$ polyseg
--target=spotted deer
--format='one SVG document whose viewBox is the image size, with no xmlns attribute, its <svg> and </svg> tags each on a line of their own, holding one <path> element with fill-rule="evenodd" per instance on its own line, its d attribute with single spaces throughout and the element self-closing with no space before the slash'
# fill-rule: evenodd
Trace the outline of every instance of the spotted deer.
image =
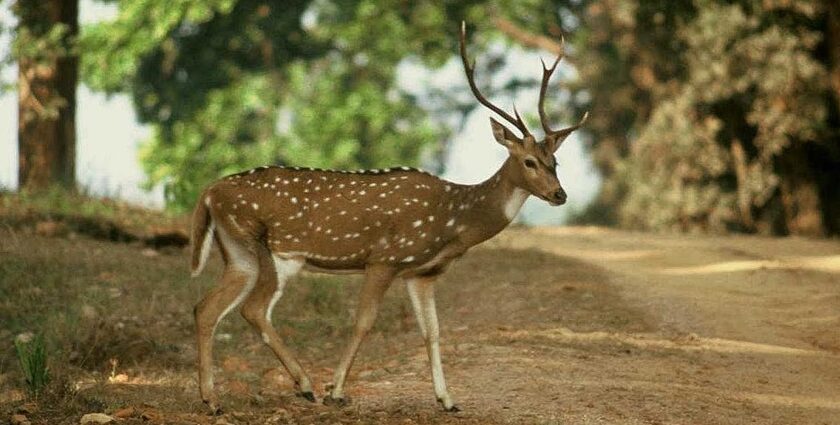
<svg viewBox="0 0 840 425">
<path fill-rule="evenodd" d="M 521 138 L 491 117 L 493 136 L 510 154 L 498 171 L 486 181 L 475 185 L 456 184 L 415 169 L 405 167 L 382 170 L 342 171 L 266 166 L 223 178 L 205 189 L 194 211 L 192 233 L 192 276 L 202 272 L 214 241 L 219 246 L 225 265 L 221 281 L 196 306 L 200 395 L 214 413 L 221 411 L 213 387 L 212 344 L 215 328 L 225 315 L 241 304 L 241 314 L 257 331 L 295 381 L 300 396 L 315 402 L 312 380 L 272 326 L 272 310 L 281 297 L 286 281 L 303 269 L 327 273 L 357 273 L 365 275 L 355 317 L 355 327 L 323 401 L 327 404 L 346 404 L 345 381 L 360 345 L 374 323 L 383 295 L 396 278 L 403 279 L 428 353 L 435 396 L 446 411 L 458 411 L 445 385 L 439 343 L 439 329 L 434 296 L 434 281 L 455 258 L 504 229 L 514 218 L 528 196 L 533 195 L 555 206 L 565 203 L 567 196 L 556 176 L 554 153 L 568 135 L 585 123 L 586 115 L 575 125 L 558 131 L 549 128 L 543 106 L 549 80 L 563 53 L 548 68 L 544 64 L 538 110 L 545 136 L 540 142 L 530 132 L 514 107 L 513 117 L 487 100 L 480 92 L 474 80 L 475 65 L 467 59 L 465 42 L 466 32 L 462 22 L 460 37 L 460 52 L 470 89 L 478 101 L 522 132 Z"/>
</svg>

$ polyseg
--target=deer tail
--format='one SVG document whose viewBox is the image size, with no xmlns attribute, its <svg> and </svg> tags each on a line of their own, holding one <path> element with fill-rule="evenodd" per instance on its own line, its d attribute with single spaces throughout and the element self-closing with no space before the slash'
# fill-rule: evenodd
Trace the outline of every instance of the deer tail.
<svg viewBox="0 0 840 425">
<path fill-rule="evenodd" d="M 191 273 L 192 277 L 198 276 L 205 267 L 213 243 L 215 227 L 212 217 L 209 212 L 210 196 L 205 194 L 200 199 L 195 208 L 193 215 L 191 237 L 191 247 L 192 251 L 191 260 Z"/>
</svg>

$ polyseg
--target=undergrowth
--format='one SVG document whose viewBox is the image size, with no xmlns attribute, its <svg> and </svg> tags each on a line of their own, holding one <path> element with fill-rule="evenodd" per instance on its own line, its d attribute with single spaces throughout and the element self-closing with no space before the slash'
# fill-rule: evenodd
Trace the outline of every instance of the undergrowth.
<svg viewBox="0 0 840 425">
<path fill-rule="evenodd" d="M 99 239 L 128 242 L 140 239 L 162 228 L 185 230 L 188 222 L 188 217 L 175 215 L 166 211 L 148 209 L 132 205 L 115 199 L 94 197 L 82 192 L 76 192 L 58 188 L 35 192 L 13 192 L 0 190 L 0 224 L 16 229 L 42 230 L 37 228 L 39 224 L 48 223 L 52 226 L 48 232 L 53 235 L 62 236 L 72 232 L 90 236 Z"/>
<path fill-rule="evenodd" d="M 47 362 L 47 351 L 45 342 L 42 335 L 24 334 L 15 339 L 15 346 L 16 352 L 26 388 L 31 397 L 37 398 L 49 382 L 50 380 L 49 368 Z"/>
</svg>

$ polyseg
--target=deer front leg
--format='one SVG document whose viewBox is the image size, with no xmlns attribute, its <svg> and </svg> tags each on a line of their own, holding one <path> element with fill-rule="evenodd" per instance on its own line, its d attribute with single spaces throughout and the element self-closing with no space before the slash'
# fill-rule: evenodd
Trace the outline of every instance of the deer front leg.
<svg viewBox="0 0 840 425">
<path fill-rule="evenodd" d="M 453 401 L 447 390 L 441 360 L 439 338 L 439 327 L 434 296 L 434 280 L 430 278 L 418 278 L 407 281 L 407 288 L 418 322 L 418 326 L 425 342 L 430 363 L 433 384 L 436 397 L 446 411 L 455 412 L 461 410 Z"/>
<path fill-rule="evenodd" d="M 339 364 L 335 372 L 332 386 L 328 389 L 330 393 L 323 399 L 325 404 L 345 405 L 347 401 L 343 389 L 347 375 L 362 341 L 373 326 L 383 296 L 393 280 L 395 272 L 391 267 L 382 265 L 367 267 L 365 275 L 365 280 L 362 287 L 356 314 L 356 320 L 353 334 Z"/>
</svg>

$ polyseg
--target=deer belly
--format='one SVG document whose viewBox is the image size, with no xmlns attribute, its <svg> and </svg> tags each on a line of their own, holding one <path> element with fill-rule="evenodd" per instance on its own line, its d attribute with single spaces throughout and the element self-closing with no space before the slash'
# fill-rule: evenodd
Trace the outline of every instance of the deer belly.
<svg viewBox="0 0 840 425">
<path fill-rule="evenodd" d="M 451 262 L 462 256 L 467 251 L 464 247 L 457 243 L 450 243 L 442 249 L 430 259 L 424 262 L 419 266 L 405 271 L 402 275 L 407 276 L 436 276 L 444 272 Z"/>
<path fill-rule="evenodd" d="M 362 229 L 355 229 L 349 226 L 344 227 L 327 225 L 316 222 L 309 222 L 302 226 L 277 226 L 270 228 L 266 237 L 266 243 L 273 254 L 282 257 L 296 257 L 305 259 L 305 268 L 312 271 L 331 273 L 357 273 L 364 270 L 370 251 L 371 242 L 362 236 Z"/>
<path fill-rule="evenodd" d="M 307 259 L 304 264 L 304 269 L 311 272 L 334 274 L 356 274 L 363 273 L 365 269 L 365 264 L 357 262 L 352 263 L 348 262 L 334 261 L 324 261 Z"/>
</svg>

